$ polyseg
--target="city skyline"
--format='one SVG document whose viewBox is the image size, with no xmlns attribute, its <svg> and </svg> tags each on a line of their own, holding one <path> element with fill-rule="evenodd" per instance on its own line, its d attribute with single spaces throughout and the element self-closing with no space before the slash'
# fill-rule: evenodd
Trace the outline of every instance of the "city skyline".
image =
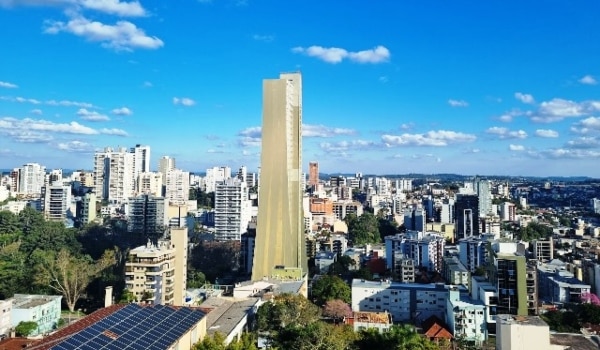
<svg viewBox="0 0 600 350">
<path fill-rule="evenodd" d="M 103 148 L 143 144 L 152 147 L 151 170 L 157 170 L 159 157 L 166 155 L 177 158 L 177 167 L 191 172 L 218 166 L 257 168 L 260 162 L 261 80 L 281 72 L 303 72 L 303 171 L 308 173 L 308 161 L 318 161 L 320 172 L 380 174 L 439 173 L 545 176 L 600 176 L 600 169 L 595 164 L 600 156 L 599 44 L 600 34 L 593 30 L 599 4 L 589 0 L 573 5 L 551 0 L 542 6 L 512 1 L 497 3 L 437 2 L 424 4 L 383 1 L 375 5 L 352 1 L 341 7 L 337 3 L 224 0 L 198 0 L 175 4 L 153 1 L 85 0 L 0 0 L 0 40 L 5 52 L 0 70 L 0 168 L 14 168 L 33 161 L 51 168 L 92 169 L 94 152 Z"/>
</svg>

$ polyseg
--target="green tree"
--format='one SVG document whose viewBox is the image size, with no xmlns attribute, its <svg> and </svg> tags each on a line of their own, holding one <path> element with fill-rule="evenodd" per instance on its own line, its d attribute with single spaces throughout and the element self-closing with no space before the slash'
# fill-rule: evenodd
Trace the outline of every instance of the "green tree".
<svg viewBox="0 0 600 350">
<path fill-rule="evenodd" d="M 356 343 L 357 347 L 362 350 L 381 349 L 410 350 L 435 350 L 440 348 L 437 345 L 418 333 L 412 325 L 395 325 L 390 327 L 389 332 L 380 333 L 375 329 L 368 329 L 360 332 L 359 339 Z"/>
<path fill-rule="evenodd" d="M 361 245 L 369 243 L 377 243 L 381 242 L 381 239 L 379 231 L 379 223 L 377 217 L 373 214 L 369 212 L 366 212 L 356 219 L 354 214 L 347 215 L 345 220 L 347 224 L 351 240 L 356 245 Z"/>
<path fill-rule="evenodd" d="M 21 248 L 29 257 L 35 250 L 52 251 L 59 251 L 62 249 L 66 249 L 73 253 L 77 253 L 81 250 L 81 246 L 76 239 L 76 230 L 66 228 L 62 222 L 56 222 L 44 221 L 39 225 L 31 226 L 23 235 L 22 244 Z"/>
<path fill-rule="evenodd" d="M 254 333 L 244 332 L 239 339 L 232 341 L 226 348 L 226 350 L 258 350 L 257 345 L 257 339 Z"/>
<path fill-rule="evenodd" d="M 301 295 L 284 293 L 276 296 L 270 301 L 260 306 L 257 312 L 257 327 L 259 331 L 278 331 L 288 326 L 293 325 L 303 327 L 318 320 L 321 314 L 319 307 L 318 307 Z"/>
<path fill-rule="evenodd" d="M 325 275 L 314 281 L 311 290 L 311 295 L 317 305 L 323 305 L 328 301 L 338 299 L 350 304 L 351 300 L 351 289 L 346 282 L 337 276 Z"/>
<path fill-rule="evenodd" d="M 21 233 L 18 217 L 10 211 L 0 211 L 0 245 L 5 245 L 13 242 L 17 240 Z"/>
<path fill-rule="evenodd" d="M 132 292 L 127 289 L 124 289 L 121 294 L 121 296 L 119 299 L 119 303 L 124 304 L 126 304 L 131 303 L 136 301 L 136 297 L 135 296 Z"/>
<path fill-rule="evenodd" d="M 190 288 L 201 288 L 206 282 L 206 277 L 203 272 L 194 270 L 188 270 L 187 277 L 187 287 Z"/>
<path fill-rule="evenodd" d="M 74 311 L 76 302 L 80 299 L 90 282 L 104 270 L 109 267 L 115 264 L 115 252 L 111 250 L 106 251 L 98 261 L 94 261 L 88 256 L 79 257 L 74 255 L 67 249 L 61 249 L 58 253 L 48 252 L 43 252 L 40 256 L 41 261 L 36 268 L 37 272 L 34 277 L 36 284 L 44 286 L 48 286 L 63 295 L 63 297 L 70 311 Z"/>
<path fill-rule="evenodd" d="M 0 299 L 5 299 L 10 297 L 14 294 L 20 292 L 27 292 L 31 284 L 30 282 L 31 278 L 30 267 L 26 256 L 20 249 L 21 243 L 17 241 L 0 247 Z"/>
<path fill-rule="evenodd" d="M 303 327 L 295 326 L 287 327 L 277 334 L 274 340 L 274 346 L 280 349 L 301 350 L 342 350 L 350 348 L 355 339 L 354 333 L 349 326 L 336 326 L 322 322 L 315 322 Z"/>
<path fill-rule="evenodd" d="M 216 332 L 211 336 L 205 336 L 203 340 L 193 346 L 192 350 L 226 350 L 225 340 L 225 336 L 220 332 Z"/>
<path fill-rule="evenodd" d="M 15 327 L 15 331 L 18 336 L 26 337 L 35 334 L 33 333 L 37 330 L 38 326 L 37 322 L 31 321 L 22 321 Z"/>
</svg>

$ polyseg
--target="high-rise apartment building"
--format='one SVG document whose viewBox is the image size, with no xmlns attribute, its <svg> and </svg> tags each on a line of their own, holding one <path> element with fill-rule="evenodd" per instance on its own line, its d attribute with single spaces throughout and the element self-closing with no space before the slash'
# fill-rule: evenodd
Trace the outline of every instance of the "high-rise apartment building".
<svg viewBox="0 0 600 350">
<path fill-rule="evenodd" d="M 162 175 L 162 183 L 164 184 L 166 183 L 166 179 L 167 173 L 176 168 L 176 163 L 174 158 L 168 156 L 164 156 L 160 158 L 158 170 Z"/>
<path fill-rule="evenodd" d="M 113 203 L 122 203 L 135 194 L 135 188 L 134 164 L 135 162 L 134 153 L 129 152 L 126 148 L 122 148 L 114 150 L 108 146 L 103 152 L 96 152 L 94 159 L 94 186 L 96 194 L 99 198 L 107 200 Z"/>
<path fill-rule="evenodd" d="M 404 225 L 407 230 L 421 231 L 425 231 L 426 227 L 425 228 L 426 218 L 426 214 L 423 208 L 409 208 L 404 210 Z"/>
<path fill-rule="evenodd" d="M 218 240 L 233 240 L 240 241 L 243 233 L 247 231 L 248 225 L 252 217 L 252 203 L 249 197 L 247 184 L 237 178 L 231 178 L 217 184 L 215 192 L 215 238 Z"/>
<path fill-rule="evenodd" d="M 67 212 L 71 199 L 71 187 L 60 184 L 43 186 L 41 191 L 42 193 L 41 209 L 46 219 L 50 221 L 64 222 L 67 217 Z"/>
<path fill-rule="evenodd" d="M 14 170 L 18 173 L 17 192 L 25 195 L 40 195 L 42 187 L 45 183 L 46 167 L 41 165 L 37 163 L 28 163 L 19 168 Z"/>
<path fill-rule="evenodd" d="M 130 149 L 130 151 L 134 156 L 133 173 L 134 179 L 137 179 L 137 175 L 143 172 L 150 172 L 150 146 L 144 146 L 137 144 L 136 146 Z"/>
<path fill-rule="evenodd" d="M 148 194 L 154 196 L 162 196 L 163 179 L 163 175 L 159 172 L 143 172 L 138 175 L 136 183 L 136 192 L 138 195 L 143 194 Z"/>
<path fill-rule="evenodd" d="M 313 162 L 309 162 L 309 178 L 308 185 L 312 188 L 314 188 L 318 185 L 319 181 L 319 166 L 318 162 L 314 161 Z"/>
<path fill-rule="evenodd" d="M 165 197 L 170 203 L 177 204 L 183 204 L 187 202 L 189 198 L 190 180 L 190 176 L 189 172 L 183 171 L 179 169 L 175 169 L 168 172 L 166 177 L 165 190 Z"/>
<path fill-rule="evenodd" d="M 476 177 L 473 182 L 473 190 L 477 193 L 478 197 L 479 205 L 478 207 L 479 211 L 479 217 L 484 217 L 492 213 L 492 202 L 491 185 L 489 180 L 479 179 L 481 178 Z"/>
<path fill-rule="evenodd" d="M 150 235 L 151 236 L 159 236 L 163 234 L 168 223 L 168 214 L 167 216 L 168 204 L 163 197 L 155 197 L 148 195 L 141 195 L 130 199 L 129 203 L 128 220 L 128 228 L 130 232 L 138 232 Z"/>
<path fill-rule="evenodd" d="M 125 278 L 126 288 L 135 296 L 137 300 L 152 304 L 156 304 L 171 305 L 175 304 L 175 289 L 178 288 L 175 283 L 176 264 L 175 263 L 176 250 L 169 241 L 159 241 L 156 245 L 149 242 L 147 245 L 135 248 L 130 251 L 125 266 Z"/>
<path fill-rule="evenodd" d="M 300 73 L 284 73 L 277 79 L 268 79 L 263 81 L 263 106 L 261 172 L 259 195 L 260 201 L 257 220 L 256 248 L 253 261 L 252 280 L 261 280 L 265 277 L 278 276 L 292 270 L 297 272 L 296 276 L 304 276 L 308 270 L 305 250 L 304 225 L 301 182 L 302 172 L 302 82 Z"/>
<path fill-rule="evenodd" d="M 477 195 L 473 194 L 457 194 L 454 206 L 455 230 L 455 240 L 473 236 L 477 236 L 480 234 L 479 223 L 479 199 Z"/>
<path fill-rule="evenodd" d="M 218 167 L 208 168 L 206 171 L 206 175 L 204 178 L 204 188 L 207 193 L 210 193 L 215 191 L 216 184 L 225 180 L 231 177 L 231 167 Z"/>
</svg>

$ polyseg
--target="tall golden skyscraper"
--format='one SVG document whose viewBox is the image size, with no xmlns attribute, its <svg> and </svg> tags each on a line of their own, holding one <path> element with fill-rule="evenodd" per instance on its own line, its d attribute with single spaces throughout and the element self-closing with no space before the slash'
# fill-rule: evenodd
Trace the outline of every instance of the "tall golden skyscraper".
<svg viewBox="0 0 600 350">
<path fill-rule="evenodd" d="M 259 191 L 259 204 L 252 276 L 252 280 L 256 281 L 265 278 L 289 275 L 289 271 L 308 273 L 305 250 L 304 227 L 302 205 L 302 158 L 302 82 L 300 73 L 284 73 L 277 79 L 263 79 L 263 107 L 261 173 Z"/>
</svg>

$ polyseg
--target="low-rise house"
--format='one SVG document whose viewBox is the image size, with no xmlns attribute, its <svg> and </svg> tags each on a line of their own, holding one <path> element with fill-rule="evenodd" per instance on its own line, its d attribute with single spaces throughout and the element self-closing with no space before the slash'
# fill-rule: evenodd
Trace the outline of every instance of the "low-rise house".
<svg viewBox="0 0 600 350">
<path fill-rule="evenodd" d="M 12 326 L 11 319 L 11 315 L 13 298 L 5 300 L 0 300 L 0 337 L 8 335 L 10 331 Z"/>
<path fill-rule="evenodd" d="M 36 336 L 42 334 L 48 333 L 54 330 L 58 327 L 58 323 L 61 316 L 61 304 L 62 296 L 50 295 L 35 295 L 15 294 L 13 298 L 13 302 L 11 314 L 11 323 L 14 328 L 21 322 L 37 322 L 37 329 L 29 336 Z"/>
<path fill-rule="evenodd" d="M 392 325 L 392 316 L 387 312 L 353 312 L 353 323 L 354 331 L 358 332 L 359 331 L 374 328 L 372 329 L 377 329 L 379 333 L 383 333 L 388 331 Z"/>
</svg>

